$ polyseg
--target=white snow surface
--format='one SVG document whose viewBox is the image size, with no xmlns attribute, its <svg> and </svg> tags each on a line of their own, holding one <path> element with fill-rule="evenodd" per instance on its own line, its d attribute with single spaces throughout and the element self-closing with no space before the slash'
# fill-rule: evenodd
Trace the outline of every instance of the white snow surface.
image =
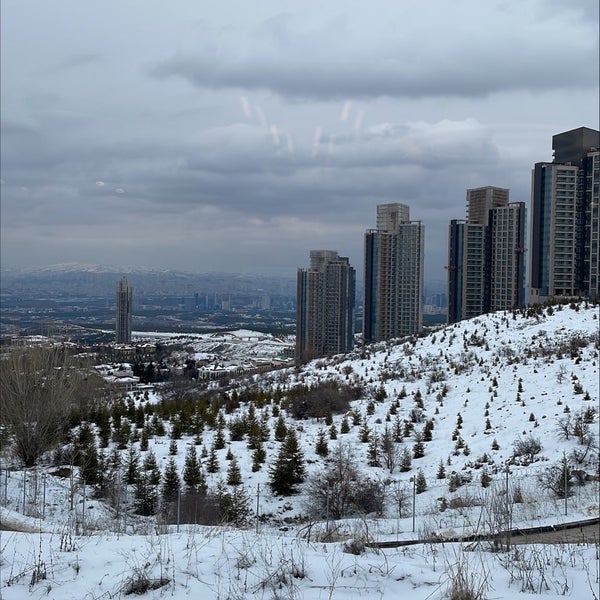
<svg viewBox="0 0 600 600">
<path fill-rule="evenodd" d="M 382 550 L 368 549 L 358 556 L 343 551 L 349 540 L 424 540 L 434 534 L 443 537 L 479 532 L 485 503 L 505 493 L 506 478 L 511 491 L 519 487 L 524 501 L 513 505 L 512 527 L 528 527 L 598 517 L 600 502 L 598 480 L 576 487 L 566 503 L 539 485 L 539 475 L 566 456 L 571 466 L 591 475 L 598 474 L 598 307 L 553 307 L 553 314 L 531 315 L 498 313 L 447 326 L 423 338 L 377 344 L 342 356 L 314 361 L 298 370 L 279 370 L 252 379 L 266 390 L 334 380 L 365 385 L 365 392 L 352 406 L 376 433 L 394 424 L 395 415 L 385 418 L 404 388 L 396 415 L 408 420 L 418 390 L 422 396 L 424 419 L 434 419 L 433 440 L 425 443 L 425 457 L 413 460 L 410 472 L 367 466 L 368 444 L 360 442 L 358 425 L 342 436 L 339 432 L 343 415 L 333 415 L 338 440 L 328 440 L 330 452 L 337 443 L 349 444 L 365 475 L 387 482 L 386 490 L 402 484 L 412 491 L 411 479 L 421 468 L 427 480 L 427 490 L 415 496 L 414 522 L 410 506 L 400 515 L 390 492 L 383 515 L 315 523 L 309 537 L 304 517 L 309 498 L 302 484 L 296 496 L 273 497 L 268 486 L 269 466 L 276 459 L 280 443 L 273 439 L 274 417 L 270 415 L 271 437 L 265 444 L 267 463 L 254 473 L 246 440 L 230 442 L 218 454 L 221 472 L 207 477 L 210 487 L 226 476 L 228 447 L 241 466 L 244 488 L 252 498 L 253 517 L 245 528 L 165 525 L 130 513 L 117 519 L 103 502 L 84 497 L 90 491 L 54 474 L 57 468 L 43 465 L 26 473 L 15 468 L 0 471 L 1 524 L 24 531 L 0 531 L 0 599 L 42 598 L 69 600 L 124 598 L 135 583 L 147 581 L 161 587 L 144 592 L 143 598 L 288 598 L 317 599 L 384 598 L 431 599 L 447 597 L 449 586 L 461 574 L 489 599 L 568 598 L 597 599 L 600 572 L 598 543 L 517 546 L 508 552 L 492 553 L 483 545 L 465 543 L 422 544 Z M 296 421 L 286 414 L 287 423 L 296 426 L 309 477 L 318 475 L 325 465 L 314 449 L 319 429 L 329 429 L 321 419 Z M 594 447 L 580 463 L 582 446 L 574 436 L 559 436 L 558 421 L 591 408 L 596 414 L 590 429 Z M 531 464 L 523 465 L 513 458 L 514 442 L 533 436 L 543 448 Z M 163 469 L 169 458 L 169 438 L 152 438 L 149 446 Z M 448 479 L 453 471 L 472 481 L 450 493 Z M 176 459 L 181 472 L 190 437 L 179 438 Z M 470 451 L 466 454 L 452 439 L 459 413 L 463 423 L 458 433 Z M 336 530 L 335 542 L 317 541 L 328 526 Z M 492 476 L 491 486 L 484 489 L 479 482 L 483 467 Z M 461 498 L 457 508 L 440 511 L 440 497 L 449 502 Z M 205 428 L 202 442 L 209 449 L 215 431 Z M 446 478 L 435 478 L 441 461 L 445 465 Z M 410 436 L 400 444 L 411 450 L 415 440 Z M 385 399 L 372 400 L 383 388 Z M 262 521 L 254 521 L 256 505 Z M 494 438 L 500 448 L 491 450 Z M 370 401 L 375 411 L 367 415 Z"/>
</svg>

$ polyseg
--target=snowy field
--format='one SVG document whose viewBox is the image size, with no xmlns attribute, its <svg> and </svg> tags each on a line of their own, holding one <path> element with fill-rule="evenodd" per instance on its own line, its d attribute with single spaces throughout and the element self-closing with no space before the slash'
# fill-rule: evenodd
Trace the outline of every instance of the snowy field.
<svg viewBox="0 0 600 600">
<path fill-rule="evenodd" d="M 493 314 L 442 328 L 424 338 L 372 346 L 343 356 L 313 362 L 299 370 L 278 371 L 238 382 L 231 390 L 267 390 L 274 398 L 297 386 L 336 381 L 364 389 L 347 413 L 333 414 L 331 426 L 322 418 L 295 419 L 282 408 L 277 411 L 296 432 L 306 467 L 306 480 L 292 496 L 276 496 L 269 489 L 269 474 L 282 445 L 273 436 L 279 418 L 273 415 L 274 399 L 255 411 L 271 433 L 264 445 L 267 462 L 254 472 L 247 439 L 228 442 L 217 451 L 218 471 L 205 476 L 210 490 L 226 479 L 233 454 L 241 469 L 241 488 L 249 499 L 249 513 L 242 527 L 163 524 L 158 518 L 135 515 L 133 487 L 125 488 L 124 503 L 118 512 L 94 496 L 75 476 L 61 476 L 56 465 L 44 464 L 25 473 L 16 466 L 0 471 L 1 523 L 27 532 L 2 531 L 0 542 L 0 598 L 111 599 L 142 593 L 144 598 L 387 598 L 430 599 L 452 597 L 452 585 L 468 587 L 479 594 L 453 598 L 567 598 L 598 600 L 600 535 L 586 544 L 512 546 L 493 553 L 491 543 L 432 543 L 428 541 L 478 533 L 496 534 L 506 526 L 523 528 L 593 518 L 599 515 L 598 459 L 598 307 L 556 307 L 541 314 Z M 314 500 L 309 483 L 322 477 L 338 447 L 347 449 L 362 476 L 379 484 L 385 498 L 379 513 L 328 520 L 310 513 Z M 187 434 L 176 440 L 177 452 L 173 455 L 167 419 L 165 436 L 152 435 L 146 452 L 134 444 L 141 456 L 152 451 L 162 472 L 172 458 L 181 474 L 189 447 L 212 448 L 217 429 L 206 426 L 200 443 Z M 403 431 L 391 463 L 374 441 L 401 423 Z M 553 470 L 565 462 L 569 469 L 569 493 L 563 498 L 547 486 Z M 399 540 L 423 542 L 397 548 L 375 549 L 364 543 Z M 433 424 L 431 440 L 423 441 L 423 457 L 413 456 L 427 421 Z M 247 404 L 222 415 L 227 424 L 248 414 Z M 135 405 L 157 405 L 162 398 L 158 391 L 147 400 L 130 396 Z M 329 457 L 318 455 L 314 449 L 325 432 Z M 412 456 L 409 467 L 401 471 L 399 456 L 405 451 Z M 414 491 L 418 473 L 426 481 L 425 489 Z M 343 420 L 349 421 L 349 431 L 342 434 Z M 575 425 L 585 416 L 583 433 Z M 367 428 L 370 441 L 362 441 Z"/>
</svg>

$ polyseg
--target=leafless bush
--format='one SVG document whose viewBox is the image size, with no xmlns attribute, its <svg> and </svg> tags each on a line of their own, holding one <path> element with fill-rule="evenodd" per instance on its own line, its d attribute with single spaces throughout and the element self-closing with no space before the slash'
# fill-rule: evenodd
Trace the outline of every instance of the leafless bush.
<svg viewBox="0 0 600 600">
<path fill-rule="evenodd" d="M 538 594 L 550 591 L 552 584 L 559 595 L 566 595 L 570 588 L 565 568 L 559 555 L 552 556 L 555 547 L 550 545 L 533 545 L 529 546 L 515 546 L 512 551 L 500 559 L 500 563 L 510 576 L 510 583 L 519 583 L 520 591 Z M 556 548 L 560 549 L 560 545 Z"/>
<path fill-rule="evenodd" d="M 450 582 L 446 594 L 447 600 L 485 600 L 487 591 L 489 587 L 487 581 L 489 575 L 487 571 L 479 572 L 470 568 L 466 559 L 461 556 L 456 563 L 449 565 L 446 571 Z"/>
<path fill-rule="evenodd" d="M 513 444 L 513 458 L 522 458 L 521 463 L 527 465 L 535 461 L 536 457 L 542 450 L 542 445 L 540 439 L 531 435 L 526 438 L 517 439 Z"/>
<path fill-rule="evenodd" d="M 360 474 L 357 461 L 349 444 L 340 442 L 333 450 L 325 470 L 312 476 L 307 483 L 306 509 L 309 515 L 324 517 L 328 515 L 333 519 L 338 519 L 352 514 L 381 513 L 384 506 L 385 492 L 383 483 L 368 478 Z"/>
<path fill-rule="evenodd" d="M 408 516 L 408 508 L 410 504 L 412 496 L 412 488 L 406 483 L 396 482 L 392 490 L 392 498 L 398 510 L 398 517 L 401 518 Z"/>
<path fill-rule="evenodd" d="M 36 347 L 27 349 L 14 349 L 0 360 L 0 425 L 7 427 L 12 437 L 14 453 L 26 467 L 34 466 L 43 453 L 54 447 L 60 440 L 65 430 L 69 414 L 77 408 L 77 402 L 83 383 L 83 376 L 68 353 L 62 349 Z"/>
<path fill-rule="evenodd" d="M 139 570 L 132 574 L 123 587 L 123 595 L 142 595 L 149 591 L 158 589 L 170 583 L 170 579 L 165 577 L 156 578 L 150 578 L 143 570 Z"/>
<path fill-rule="evenodd" d="M 318 418 L 324 417 L 331 413 L 342 413 L 348 411 L 350 406 L 350 401 L 357 399 L 362 393 L 362 388 L 331 382 L 325 382 L 311 388 L 300 387 L 289 392 L 285 407 L 295 419 L 304 419 L 313 417 Z"/>
</svg>

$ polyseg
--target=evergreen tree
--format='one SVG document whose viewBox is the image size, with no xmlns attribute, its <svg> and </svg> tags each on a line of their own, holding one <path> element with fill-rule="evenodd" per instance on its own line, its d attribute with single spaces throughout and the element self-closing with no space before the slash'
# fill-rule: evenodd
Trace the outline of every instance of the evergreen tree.
<svg viewBox="0 0 600 600">
<path fill-rule="evenodd" d="M 334 423 L 333 423 L 329 429 L 329 435 L 331 440 L 337 440 L 337 430 Z"/>
<path fill-rule="evenodd" d="M 418 408 L 423 409 L 424 407 L 423 402 L 422 395 L 419 389 L 418 388 L 414 396 L 415 403 Z"/>
<path fill-rule="evenodd" d="M 448 488 L 449 492 L 455 492 L 462 484 L 462 480 L 460 476 L 456 473 L 454 471 L 450 476 L 448 484 Z"/>
<path fill-rule="evenodd" d="M 274 436 L 276 441 L 282 442 L 285 440 L 287 433 L 287 428 L 284 417 L 280 414 L 277 420 L 275 427 Z"/>
<path fill-rule="evenodd" d="M 359 435 L 359 439 L 361 443 L 368 443 L 370 438 L 370 429 L 367 422 L 365 420 L 364 422 L 360 429 Z"/>
<path fill-rule="evenodd" d="M 122 472 L 123 460 L 122 453 L 114 446 L 109 456 L 105 459 L 103 469 L 102 486 L 101 490 L 103 497 L 107 499 L 110 505 L 118 510 L 121 503 L 122 481 Z"/>
<path fill-rule="evenodd" d="M 237 526 L 241 526 L 246 524 L 251 513 L 251 500 L 243 486 L 235 486 L 231 492 L 222 480 L 217 483 L 215 495 L 220 516 L 222 521 L 228 523 L 232 523 Z"/>
<path fill-rule="evenodd" d="M 558 468 L 553 469 L 551 477 L 554 477 L 554 481 L 551 481 L 549 487 L 553 490 L 557 497 L 563 499 L 572 495 L 572 486 L 573 488 L 572 474 L 568 464 L 568 459 L 562 458 Z"/>
<path fill-rule="evenodd" d="M 419 438 L 415 443 L 413 446 L 413 457 L 416 459 L 421 458 L 425 456 L 425 449 L 423 441 Z"/>
<path fill-rule="evenodd" d="M 374 467 L 381 467 L 381 464 L 379 460 L 379 439 L 377 434 L 373 434 L 369 442 L 368 453 L 368 465 Z"/>
<path fill-rule="evenodd" d="M 408 448 L 404 447 L 400 455 L 399 464 L 399 468 L 401 472 L 407 472 L 411 470 L 412 460 L 411 454 Z"/>
<path fill-rule="evenodd" d="M 253 452 L 252 457 L 252 471 L 255 472 L 261 469 L 261 465 L 266 461 L 266 452 L 264 449 L 262 442 L 260 442 L 256 447 Z"/>
<path fill-rule="evenodd" d="M 487 488 L 490 484 L 492 479 L 487 470 L 487 469 L 484 468 L 481 473 L 480 479 L 481 485 L 483 488 Z"/>
<path fill-rule="evenodd" d="M 265 408 L 262 414 L 260 422 L 260 442 L 264 442 L 269 440 L 270 436 L 269 417 L 268 410 Z"/>
<path fill-rule="evenodd" d="M 224 431 L 222 427 L 218 427 L 216 431 L 213 443 L 214 448 L 217 450 L 225 448 L 226 444 L 225 436 L 224 435 Z"/>
<path fill-rule="evenodd" d="M 166 433 L 164 422 L 156 413 L 152 419 L 152 428 L 155 435 L 161 437 L 165 435 Z"/>
<path fill-rule="evenodd" d="M 148 430 L 145 426 L 142 430 L 140 440 L 140 450 L 143 451 L 147 451 L 149 446 L 149 434 Z"/>
<path fill-rule="evenodd" d="M 174 459 L 170 458 L 169 462 L 168 462 L 164 472 L 161 494 L 163 502 L 168 503 L 176 500 L 181 487 L 181 483 L 176 464 Z"/>
<path fill-rule="evenodd" d="M 157 462 L 156 457 L 152 451 L 148 451 L 145 456 L 142 465 L 143 470 L 148 480 L 148 484 L 152 486 L 156 486 L 160 483 L 161 473 L 160 469 Z"/>
<path fill-rule="evenodd" d="M 201 467 L 198 458 L 196 448 L 195 446 L 188 446 L 185 459 L 183 473 L 183 480 L 189 490 L 192 490 L 197 488 L 201 481 Z"/>
<path fill-rule="evenodd" d="M 436 475 L 437 480 L 438 479 L 444 479 L 445 477 L 445 467 L 444 463 L 442 459 L 440 459 L 440 461 Z"/>
<path fill-rule="evenodd" d="M 329 451 L 328 444 L 326 439 L 324 430 L 320 429 L 318 433 L 318 437 L 315 446 L 315 451 L 317 455 L 324 457 L 328 455 Z"/>
<path fill-rule="evenodd" d="M 169 454 L 172 456 L 177 455 L 178 451 L 178 445 L 176 440 L 172 439 L 170 442 L 169 447 Z"/>
<path fill-rule="evenodd" d="M 233 456 L 229 464 L 227 472 L 227 484 L 232 486 L 236 486 L 242 484 L 241 472 L 235 456 Z"/>
<path fill-rule="evenodd" d="M 394 421 L 393 429 L 394 441 L 398 443 L 402 442 L 404 436 L 403 435 L 403 428 L 402 423 L 399 417 L 397 415 Z"/>
<path fill-rule="evenodd" d="M 101 483 L 101 468 L 98 450 L 95 441 L 95 435 L 91 427 L 88 423 L 83 423 L 80 428 L 77 439 L 74 445 L 74 462 L 79 468 L 79 474 L 84 483 L 91 485 L 95 485 Z"/>
<path fill-rule="evenodd" d="M 144 472 L 138 475 L 135 485 L 135 500 L 134 504 L 136 513 L 143 516 L 151 516 L 155 514 L 158 502 L 158 495 L 156 486 L 150 483 L 148 475 Z"/>
<path fill-rule="evenodd" d="M 126 484 L 130 485 L 135 483 L 138 476 L 139 466 L 139 462 L 140 458 L 139 454 L 133 446 L 130 446 L 128 453 L 126 465 L 125 480 Z"/>
<path fill-rule="evenodd" d="M 349 433 L 350 429 L 349 423 L 347 417 L 343 417 L 340 427 L 340 432 L 341 434 L 345 434 Z"/>
<path fill-rule="evenodd" d="M 183 426 L 179 415 L 174 415 L 171 420 L 171 428 L 170 437 L 173 441 L 181 438 L 183 433 Z"/>
<path fill-rule="evenodd" d="M 426 491 L 427 487 L 426 477 L 421 469 L 419 469 L 416 476 L 415 486 L 417 495 Z"/>
<path fill-rule="evenodd" d="M 207 466 L 206 468 L 208 472 L 213 474 L 218 472 L 220 469 L 219 463 L 216 450 L 214 443 L 210 451 L 208 458 Z"/>
<path fill-rule="evenodd" d="M 269 484 L 274 494 L 279 495 L 289 495 L 295 492 L 297 484 L 302 483 L 306 475 L 303 455 L 299 447 L 295 430 L 290 428 L 282 444 L 277 458 L 275 462 L 269 470 Z"/>
<path fill-rule="evenodd" d="M 423 432 L 423 441 L 428 442 L 428 441 L 432 441 L 432 433 L 434 428 L 434 424 L 433 419 L 430 419 L 426 421 Z"/>
</svg>

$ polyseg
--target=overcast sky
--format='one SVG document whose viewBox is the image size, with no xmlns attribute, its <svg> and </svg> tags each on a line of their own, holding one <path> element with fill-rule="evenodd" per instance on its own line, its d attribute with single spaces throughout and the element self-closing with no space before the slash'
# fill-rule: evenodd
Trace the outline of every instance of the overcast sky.
<svg viewBox="0 0 600 600">
<path fill-rule="evenodd" d="M 411 218 L 425 223 L 425 280 L 444 280 L 449 219 L 465 217 L 465 189 L 485 185 L 511 188 L 511 201 L 530 201 L 530 172 L 535 161 L 552 160 L 551 135 L 581 126 L 598 128 L 598 0 L 411 0 L 302 0 L 160 1 L 2 0 L 1 29 L 1 114 L 2 118 L 1 257 L 3 268 L 71 262 L 206 271 L 251 272 L 294 275 L 297 266 L 307 266 L 310 249 L 331 249 L 348 256 L 362 277 L 364 231 L 375 225 L 376 204 L 400 201 L 411 206 Z"/>
</svg>

